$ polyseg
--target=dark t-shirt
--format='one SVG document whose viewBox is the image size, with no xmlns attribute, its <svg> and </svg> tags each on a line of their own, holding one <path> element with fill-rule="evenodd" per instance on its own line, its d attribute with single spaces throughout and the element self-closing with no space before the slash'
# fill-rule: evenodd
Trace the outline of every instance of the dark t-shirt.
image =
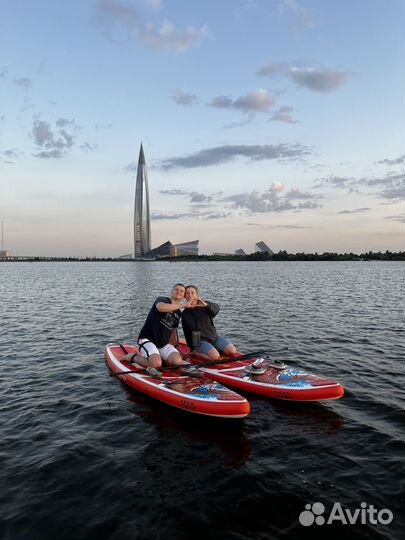
<svg viewBox="0 0 405 540">
<path fill-rule="evenodd" d="M 198 307 L 191 309 L 185 309 L 182 314 L 182 325 L 187 344 L 191 348 L 193 347 L 192 332 L 195 331 L 200 331 L 200 339 L 210 343 L 214 343 L 218 336 L 216 329 L 213 322 L 213 319 L 219 311 L 219 305 L 212 302 L 206 302 L 208 307 Z"/>
<path fill-rule="evenodd" d="M 171 304 L 172 302 L 170 298 L 166 297 L 157 297 L 149 312 L 145 322 L 139 334 L 138 339 L 144 338 L 149 340 L 155 344 L 159 348 L 163 347 L 168 344 L 173 330 L 178 327 L 181 315 L 180 309 L 173 312 L 163 313 L 158 311 L 155 304 L 162 303 L 166 303 Z"/>
</svg>

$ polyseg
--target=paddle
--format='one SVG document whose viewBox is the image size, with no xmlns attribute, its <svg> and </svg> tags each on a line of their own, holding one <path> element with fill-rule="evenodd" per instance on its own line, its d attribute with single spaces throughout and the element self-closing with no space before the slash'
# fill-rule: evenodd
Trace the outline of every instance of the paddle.
<svg viewBox="0 0 405 540">
<path fill-rule="evenodd" d="M 239 356 L 228 357 L 223 359 L 209 361 L 197 364 L 185 363 L 179 365 L 171 366 L 164 366 L 157 369 L 160 371 L 166 371 L 173 370 L 186 367 L 194 367 L 197 369 L 201 367 L 204 367 L 221 363 L 225 363 L 239 361 L 252 358 L 255 358 L 266 352 L 262 350 L 258 351 Z M 127 374 L 132 374 L 137 373 L 134 371 L 123 371 L 121 372 L 113 373 L 114 376 L 124 375 Z"/>
<path fill-rule="evenodd" d="M 128 352 L 126 348 L 120 343 L 117 343 L 121 348 L 124 352 L 126 354 L 128 354 Z"/>
</svg>

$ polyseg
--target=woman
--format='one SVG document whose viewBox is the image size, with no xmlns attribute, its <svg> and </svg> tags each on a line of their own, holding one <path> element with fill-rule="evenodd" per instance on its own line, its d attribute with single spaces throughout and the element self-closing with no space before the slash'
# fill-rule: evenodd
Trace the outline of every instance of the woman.
<svg viewBox="0 0 405 540">
<path fill-rule="evenodd" d="M 221 353 L 227 356 L 234 356 L 237 352 L 236 348 L 230 341 L 223 337 L 218 335 L 212 319 L 216 316 L 220 309 L 219 305 L 213 302 L 205 302 L 199 295 L 197 287 L 193 285 L 188 285 L 185 289 L 185 296 L 189 309 L 182 311 L 182 325 L 186 341 L 193 354 L 199 357 L 210 361 L 219 359 Z"/>
</svg>

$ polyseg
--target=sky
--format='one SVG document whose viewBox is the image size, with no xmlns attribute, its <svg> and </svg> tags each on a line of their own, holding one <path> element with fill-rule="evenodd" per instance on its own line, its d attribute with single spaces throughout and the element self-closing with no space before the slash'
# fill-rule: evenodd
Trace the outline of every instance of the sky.
<svg viewBox="0 0 405 540">
<path fill-rule="evenodd" d="M 116 257 L 133 252 L 133 215 L 136 169 L 141 141 L 148 168 L 153 248 L 168 240 L 175 244 L 199 239 L 200 253 L 254 251 L 257 241 L 264 241 L 276 252 L 336 252 L 397 251 L 405 249 L 404 207 L 405 131 L 405 2 L 401 0 L 208 0 L 197 2 L 173 0 L 0 0 L 0 216 L 4 232 L 3 248 L 17 255 Z"/>
</svg>

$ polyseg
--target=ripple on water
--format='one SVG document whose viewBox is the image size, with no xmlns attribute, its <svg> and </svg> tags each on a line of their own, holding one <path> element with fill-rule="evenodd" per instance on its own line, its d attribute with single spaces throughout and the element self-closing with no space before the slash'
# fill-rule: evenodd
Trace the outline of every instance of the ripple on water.
<svg viewBox="0 0 405 540">
<path fill-rule="evenodd" d="M 397 540 L 403 527 L 401 501 L 404 491 L 401 472 L 403 452 L 402 402 L 405 396 L 403 380 L 404 331 L 401 322 L 405 266 L 401 263 L 162 263 L 12 263 L 2 266 L 0 404 L 2 423 L 0 536 L 6 540 L 102 539 L 117 540 L 187 539 L 197 533 L 213 539 L 247 540 L 314 537 L 325 530 L 301 527 L 298 517 L 308 503 L 321 502 L 330 509 L 335 501 L 353 510 L 363 501 L 381 508 L 390 508 L 395 517 L 391 526 L 355 525 L 346 530 L 348 538 Z M 287 363 L 340 381 L 347 391 L 341 400 L 320 404 L 285 403 L 248 395 L 252 414 L 243 421 L 214 420 L 182 413 L 130 390 L 109 374 L 102 352 L 107 341 L 134 341 L 152 301 L 178 281 L 198 283 L 203 298 L 219 301 L 221 307 L 216 326 L 244 352 L 263 349 Z M 327 533 L 341 533 L 343 529 L 329 525 Z"/>
</svg>

